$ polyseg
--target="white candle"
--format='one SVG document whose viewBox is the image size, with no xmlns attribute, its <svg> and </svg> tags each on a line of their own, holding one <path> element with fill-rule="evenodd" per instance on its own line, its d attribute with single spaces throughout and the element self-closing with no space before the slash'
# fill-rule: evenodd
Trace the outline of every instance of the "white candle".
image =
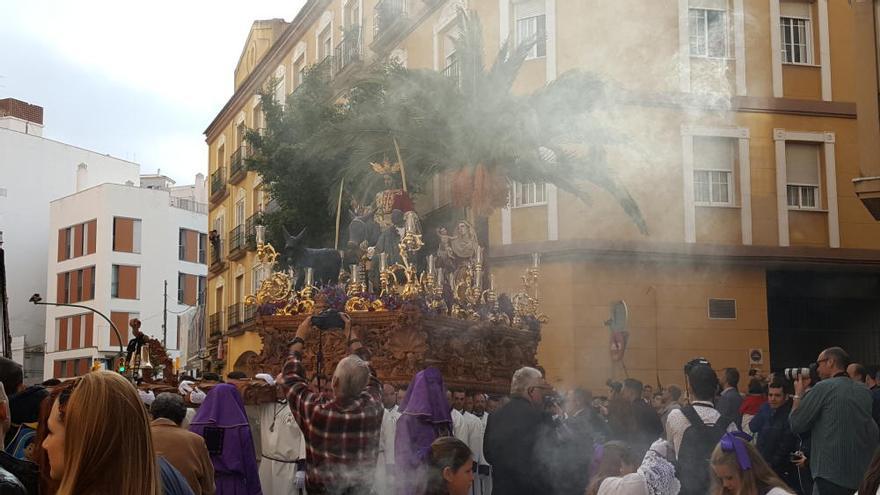
<svg viewBox="0 0 880 495">
<path fill-rule="evenodd" d="M 387 269 L 388 260 L 387 257 L 387 253 L 382 252 L 384 253 L 380 253 L 380 265 L 379 263 L 380 272 L 385 272 Z"/>
<path fill-rule="evenodd" d="M 351 266 L 350 264 L 351 282 L 354 283 L 359 283 L 359 274 L 358 265 L 356 264 L 352 264 Z"/>
<path fill-rule="evenodd" d="M 490 284 L 490 290 L 494 292 L 495 290 L 495 278 L 494 274 L 490 274 L 489 278 Z"/>
<path fill-rule="evenodd" d="M 257 225 L 255 228 L 256 236 L 256 240 L 257 244 L 264 244 L 265 242 L 265 231 L 266 227 L 262 225 Z"/>
<path fill-rule="evenodd" d="M 427 257 L 428 267 L 428 274 L 433 275 L 434 275 L 435 271 L 435 259 L 434 255 L 430 255 Z"/>
<path fill-rule="evenodd" d="M 532 266 L 533 268 L 537 268 L 539 267 L 540 259 L 540 254 L 536 252 L 537 253 L 533 253 L 532 258 Z"/>
<path fill-rule="evenodd" d="M 482 246 L 477 245 L 476 250 L 476 263 L 483 263 L 483 250 Z"/>
<path fill-rule="evenodd" d="M 442 285 L 444 282 L 444 271 L 442 267 L 436 269 L 436 274 L 435 279 L 438 285 Z"/>
<path fill-rule="evenodd" d="M 305 270 L 305 286 L 309 287 L 313 285 L 313 280 L 314 272 L 312 267 L 307 267 Z"/>
</svg>

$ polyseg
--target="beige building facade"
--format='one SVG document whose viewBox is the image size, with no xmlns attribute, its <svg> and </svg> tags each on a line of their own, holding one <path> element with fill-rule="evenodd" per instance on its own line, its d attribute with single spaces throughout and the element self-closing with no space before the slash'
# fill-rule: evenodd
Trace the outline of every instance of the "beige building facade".
<svg viewBox="0 0 880 495">
<path fill-rule="evenodd" d="M 511 184 L 510 206 L 495 212 L 489 221 L 490 259 L 501 289 L 514 290 L 533 252 L 542 252 L 541 300 L 550 321 L 543 329 L 539 360 L 554 383 L 601 388 L 607 378 L 637 377 L 651 383 L 682 383 L 682 363 L 701 354 L 717 367 L 772 368 L 807 364 L 823 345 L 834 343 L 849 347 L 859 361 L 880 362 L 878 317 L 880 277 L 880 226 L 857 195 L 858 180 L 878 170 L 875 69 L 873 127 L 862 123 L 862 105 L 870 105 L 870 79 L 859 80 L 867 56 L 876 70 L 876 50 L 855 49 L 856 37 L 871 34 L 860 16 L 866 7 L 836 0 L 621 0 L 613 2 L 552 0 L 310 0 L 292 22 L 257 21 L 236 70 L 235 93 L 206 130 L 211 190 L 210 226 L 217 230 L 223 245 L 208 277 L 208 319 L 212 358 L 227 372 L 245 352 L 259 352 L 260 340 L 247 324 L 253 316 L 241 303 L 258 284 L 251 231 L 267 201 L 256 173 L 240 169 L 243 129 L 262 127 L 257 90 L 272 77 L 279 79 L 278 99 L 295 90 L 304 68 L 332 56 L 333 80 L 341 92 L 352 75 L 365 66 L 394 58 L 409 68 L 427 68 L 457 75 L 452 37 L 457 33 L 459 8 L 475 10 L 482 20 L 488 63 L 504 41 L 539 38 L 514 87 L 520 93 L 538 90 L 569 70 L 592 71 L 606 82 L 606 91 L 596 115 L 609 137 L 607 155 L 644 214 L 650 232 L 643 236 L 610 196 L 589 185 L 594 201 L 587 205 L 549 184 Z M 612 360 L 607 320 L 612 302 L 623 300 L 629 309 L 628 344 L 623 361 Z M 440 176 L 418 203 L 437 210 L 449 203 L 448 185 Z"/>
</svg>

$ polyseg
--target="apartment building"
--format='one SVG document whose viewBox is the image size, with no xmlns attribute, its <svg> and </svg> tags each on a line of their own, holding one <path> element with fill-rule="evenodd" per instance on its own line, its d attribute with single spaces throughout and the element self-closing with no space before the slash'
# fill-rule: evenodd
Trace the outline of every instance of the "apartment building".
<svg viewBox="0 0 880 495">
<path fill-rule="evenodd" d="M 158 175 L 141 177 L 141 185 L 101 184 L 50 202 L 50 232 L 46 297 L 60 303 L 86 306 L 95 309 L 95 313 L 83 308 L 65 306 L 48 308 L 45 321 L 47 345 L 44 372 L 46 377 L 67 378 L 84 374 L 96 361 L 112 368 L 113 360 L 131 337 L 129 323 L 135 317 L 142 321 L 141 331 L 163 342 L 172 359 L 184 354 L 188 336 L 178 331 L 179 317 L 197 310 L 197 306 L 204 303 L 207 269 L 207 222 L 204 180 L 200 173 L 194 186 L 176 188 L 170 178 Z"/>
<path fill-rule="evenodd" d="M 503 42 L 539 38 L 514 85 L 517 92 L 534 92 L 570 69 L 593 71 L 609 85 L 601 124 L 617 138 L 607 146 L 607 156 L 643 211 L 650 232 L 643 236 L 611 197 L 596 189 L 589 206 L 549 184 L 511 184 L 510 204 L 489 219 L 489 257 L 499 288 L 515 290 L 533 252 L 542 252 L 541 279 L 542 308 L 552 319 L 543 329 L 538 357 L 553 382 L 601 388 L 607 378 L 636 377 L 648 382 L 683 383 L 681 364 L 700 353 L 717 367 L 764 368 L 804 365 L 823 345 L 844 345 L 860 362 L 880 362 L 880 290 L 880 227 L 856 193 L 870 200 L 865 178 L 878 175 L 876 72 L 864 76 L 861 67 L 876 67 L 876 21 L 859 15 L 876 4 L 822 0 L 684 0 L 592 2 L 549 0 L 310 0 L 291 22 L 256 21 L 236 67 L 234 93 L 206 130 L 211 181 L 209 222 L 222 238 L 223 248 L 210 259 L 208 326 L 210 356 L 217 369 L 228 370 L 262 345 L 241 302 L 260 283 L 250 233 L 266 203 L 259 177 L 242 166 L 244 130 L 263 127 L 257 90 L 272 78 L 279 80 L 276 99 L 295 90 L 306 67 L 331 57 L 334 83 L 341 90 L 361 68 L 395 58 L 407 67 L 435 69 L 456 78 L 455 37 L 460 7 L 476 11 L 482 20 L 488 64 Z M 607 320 L 612 302 L 623 300 L 629 309 L 628 347 L 622 360 L 612 360 Z M 441 176 L 418 202 L 439 210 L 449 202 L 448 186 Z M 872 51 L 854 42 L 874 35 Z"/>
</svg>

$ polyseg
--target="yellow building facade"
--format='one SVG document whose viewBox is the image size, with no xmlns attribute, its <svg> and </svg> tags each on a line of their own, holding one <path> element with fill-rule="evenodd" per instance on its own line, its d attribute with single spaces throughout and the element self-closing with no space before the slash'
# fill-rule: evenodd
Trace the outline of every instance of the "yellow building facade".
<svg viewBox="0 0 880 495">
<path fill-rule="evenodd" d="M 598 117 L 612 138 L 607 145 L 608 158 L 640 206 L 650 233 L 643 235 L 610 196 L 588 185 L 594 199 L 588 206 L 550 184 L 512 184 L 510 206 L 495 212 L 489 220 L 489 258 L 500 289 L 515 290 L 533 252 L 542 252 L 540 293 L 543 311 L 551 317 L 543 332 L 538 358 L 553 383 L 602 388 L 607 378 L 637 377 L 649 383 L 682 384 L 682 363 L 701 354 L 717 367 L 760 368 L 806 365 L 824 345 L 842 344 L 862 361 L 880 362 L 880 331 L 872 307 L 880 305 L 880 227 L 859 199 L 852 180 L 866 175 L 867 132 L 857 118 L 865 93 L 857 78 L 865 51 L 854 50 L 859 7 L 833 0 L 618 0 L 613 2 L 548 0 L 309 0 L 292 22 L 260 21 L 254 24 L 235 73 L 235 93 L 207 129 L 211 202 L 210 223 L 222 242 L 212 254 L 208 293 L 208 332 L 212 362 L 229 372 L 246 352 L 259 352 L 260 340 L 251 330 L 253 315 L 241 302 L 258 285 L 252 231 L 267 203 L 258 176 L 241 166 L 243 129 L 262 127 L 257 90 L 273 77 L 281 81 L 276 98 L 294 91 L 304 68 L 332 56 L 334 82 L 341 89 L 360 68 L 394 58 L 409 68 L 428 68 L 456 75 L 454 45 L 459 8 L 475 10 L 482 20 L 487 58 L 491 59 L 505 40 L 540 39 L 515 84 L 515 92 L 534 92 L 573 68 L 593 72 L 607 83 Z M 605 324 L 614 301 L 625 301 L 628 309 L 628 344 L 623 361 L 611 360 L 609 331 Z M 448 184 L 439 177 L 418 203 L 437 210 L 449 202 Z"/>
</svg>

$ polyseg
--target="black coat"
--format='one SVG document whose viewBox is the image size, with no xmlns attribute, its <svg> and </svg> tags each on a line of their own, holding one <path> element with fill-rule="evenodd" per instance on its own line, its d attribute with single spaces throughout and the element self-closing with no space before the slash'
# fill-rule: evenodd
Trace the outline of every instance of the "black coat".
<svg viewBox="0 0 880 495">
<path fill-rule="evenodd" d="M 560 454 L 555 458 L 558 462 L 551 471 L 556 491 L 559 495 L 583 495 L 589 482 L 589 471 L 596 442 L 600 442 L 604 436 L 601 432 L 595 432 L 594 412 L 588 407 L 578 414 L 565 419 L 560 428 Z"/>
<path fill-rule="evenodd" d="M 549 470 L 558 447 L 558 439 L 551 417 L 546 413 L 536 408 L 525 399 L 520 397 L 513 397 L 510 402 L 489 416 L 484 437 L 484 452 L 486 459 L 492 466 L 493 495 L 532 495 L 553 493 Z"/>
<path fill-rule="evenodd" d="M 768 464 L 781 478 L 792 486 L 792 482 L 797 480 L 797 471 L 790 459 L 790 454 L 798 449 L 798 440 L 791 430 L 789 420 L 792 404 L 788 401 L 777 409 L 771 409 L 769 418 L 759 431 L 753 431 L 757 436 L 757 449 Z"/>
</svg>

